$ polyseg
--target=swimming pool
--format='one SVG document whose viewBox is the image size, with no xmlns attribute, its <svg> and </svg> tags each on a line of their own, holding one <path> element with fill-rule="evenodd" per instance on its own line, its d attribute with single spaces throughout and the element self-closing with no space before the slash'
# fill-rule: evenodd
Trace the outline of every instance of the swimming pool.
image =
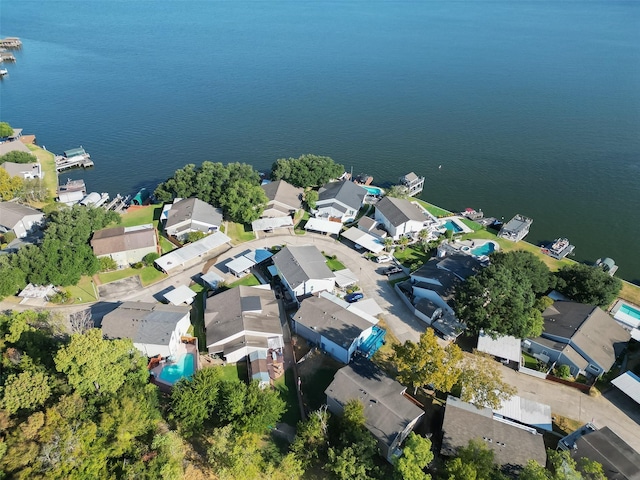
<svg viewBox="0 0 640 480">
<path fill-rule="evenodd" d="M 626 314 L 634 318 L 639 321 L 640 321 L 640 311 L 626 304 L 624 304 L 620 306 L 619 312 Z"/>
<path fill-rule="evenodd" d="M 377 187 L 366 186 L 364 187 L 370 195 L 378 196 L 382 195 L 383 191 L 382 189 Z"/>
<path fill-rule="evenodd" d="M 159 375 L 159 380 L 172 385 L 179 381 L 180 379 L 185 377 L 190 378 L 193 374 L 195 370 L 195 355 L 187 353 L 180 357 L 176 363 L 165 365 Z"/>
<path fill-rule="evenodd" d="M 471 252 L 474 256 L 486 256 L 494 252 L 495 251 L 495 247 L 494 243 L 490 241 L 483 244 L 472 249 Z"/>
<path fill-rule="evenodd" d="M 451 220 L 447 220 L 443 225 L 446 229 L 451 231 L 454 233 L 459 233 L 463 232 L 463 230 L 458 224 Z"/>
</svg>

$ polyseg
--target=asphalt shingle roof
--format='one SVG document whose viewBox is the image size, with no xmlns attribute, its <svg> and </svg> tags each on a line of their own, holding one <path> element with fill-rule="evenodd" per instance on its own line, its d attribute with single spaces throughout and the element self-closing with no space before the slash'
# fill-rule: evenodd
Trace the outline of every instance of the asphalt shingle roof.
<svg viewBox="0 0 640 480">
<path fill-rule="evenodd" d="M 386 196 L 381 201 L 376 204 L 376 208 L 395 228 L 409 221 L 425 222 L 427 218 L 422 210 L 408 200 Z"/>
<path fill-rule="evenodd" d="M 180 200 L 172 205 L 166 221 L 165 228 L 169 228 L 185 221 L 195 221 L 216 226 L 222 223 L 222 210 L 194 197 Z"/>
<path fill-rule="evenodd" d="M 350 181 L 341 181 L 337 182 L 331 182 L 320 188 L 318 201 L 334 199 L 348 206 L 354 210 L 359 210 L 366 195 L 367 191 L 362 187 Z"/>
<path fill-rule="evenodd" d="M 90 243 L 96 256 L 105 255 L 121 252 L 146 248 L 156 246 L 156 234 L 153 226 L 150 224 L 144 228 L 137 227 L 131 228 L 117 227 L 95 231 Z"/>
<path fill-rule="evenodd" d="M 11 230 L 25 217 L 35 215 L 45 216 L 41 211 L 13 202 L 0 202 L 0 226 L 3 226 L 9 230 Z"/>
<path fill-rule="evenodd" d="M 336 277 L 326 265 L 326 259 L 316 247 L 311 245 L 303 246 L 287 246 L 273 256 L 273 262 L 290 286 L 294 289 L 301 284 L 312 279 L 328 279 Z"/>
</svg>

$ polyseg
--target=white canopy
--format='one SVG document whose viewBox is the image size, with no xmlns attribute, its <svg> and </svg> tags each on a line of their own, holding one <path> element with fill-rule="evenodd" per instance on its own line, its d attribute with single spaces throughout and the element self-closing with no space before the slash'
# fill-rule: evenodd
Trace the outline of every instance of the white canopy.
<svg viewBox="0 0 640 480">
<path fill-rule="evenodd" d="M 342 233 L 342 237 L 346 238 L 363 247 L 373 253 L 379 253 L 384 249 L 384 245 L 382 243 L 378 238 L 371 235 L 361 230 L 356 227 L 352 227 L 346 231 Z"/>
<path fill-rule="evenodd" d="M 340 223 L 327 220 L 319 218 L 310 218 L 307 222 L 305 226 L 305 230 L 311 230 L 326 233 L 334 234 L 338 234 L 342 228 L 342 224 Z"/>
<path fill-rule="evenodd" d="M 191 304 L 196 295 L 196 293 L 188 287 L 184 285 L 182 285 L 164 294 L 164 298 L 170 303 L 174 305 Z"/>
</svg>

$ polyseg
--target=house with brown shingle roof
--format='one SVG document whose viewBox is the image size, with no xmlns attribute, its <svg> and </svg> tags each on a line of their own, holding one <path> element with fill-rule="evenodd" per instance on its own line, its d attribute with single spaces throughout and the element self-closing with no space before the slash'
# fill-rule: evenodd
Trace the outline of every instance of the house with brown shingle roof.
<svg viewBox="0 0 640 480">
<path fill-rule="evenodd" d="M 261 186 L 268 198 L 268 202 L 260 218 L 269 218 L 289 216 L 293 214 L 298 210 L 302 208 L 302 202 L 304 191 L 302 188 L 295 187 L 284 180 L 280 180 L 268 183 Z"/>
<path fill-rule="evenodd" d="M 140 262 L 148 253 L 158 253 L 158 248 L 156 231 L 152 224 L 130 227 L 117 227 L 105 229 L 94 232 L 93 236 L 90 242 L 95 255 L 99 258 L 104 257 L 110 257 L 117 263 L 119 267 L 126 267 L 133 263 Z"/>
</svg>

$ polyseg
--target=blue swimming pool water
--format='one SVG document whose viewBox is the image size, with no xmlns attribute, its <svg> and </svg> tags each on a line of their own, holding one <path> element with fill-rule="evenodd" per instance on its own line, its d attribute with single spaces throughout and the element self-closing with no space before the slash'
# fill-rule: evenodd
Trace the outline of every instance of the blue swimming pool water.
<svg viewBox="0 0 640 480">
<path fill-rule="evenodd" d="M 370 195 L 374 195 L 378 196 L 382 194 L 383 193 L 382 189 L 381 189 L 377 187 L 365 186 L 367 187 L 364 187 L 368 192 Z"/>
<path fill-rule="evenodd" d="M 192 376 L 195 370 L 195 358 L 193 354 L 186 354 L 180 357 L 176 363 L 170 364 L 165 366 L 160 373 L 159 379 L 166 383 L 173 385 L 181 379 L 185 377 L 189 378 Z"/>
<path fill-rule="evenodd" d="M 357 348 L 369 359 L 384 343 L 386 334 L 386 331 L 379 327 L 373 326 L 371 335 Z"/>
<path fill-rule="evenodd" d="M 495 250 L 495 246 L 493 242 L 488 242 L 471 250 L 471 253 L 476 256 L 479 256 L 488 255 L 494 252 Z"/>
<path fill-rule="evenodd" d="M 455 233 L 459 233 L 463 232 L 463 229 L 459 227 L 456 223 L 451 220 L 447 220 L 444 224 L 444 226 L 447 230 L 451 230 Z"/>
<path fill-rule="evenodd" d="M 619 311 L 632 317 L 640 321 L 640 311 L 628 305 L 624 304 L 620 307 Z"/>
</svg>

